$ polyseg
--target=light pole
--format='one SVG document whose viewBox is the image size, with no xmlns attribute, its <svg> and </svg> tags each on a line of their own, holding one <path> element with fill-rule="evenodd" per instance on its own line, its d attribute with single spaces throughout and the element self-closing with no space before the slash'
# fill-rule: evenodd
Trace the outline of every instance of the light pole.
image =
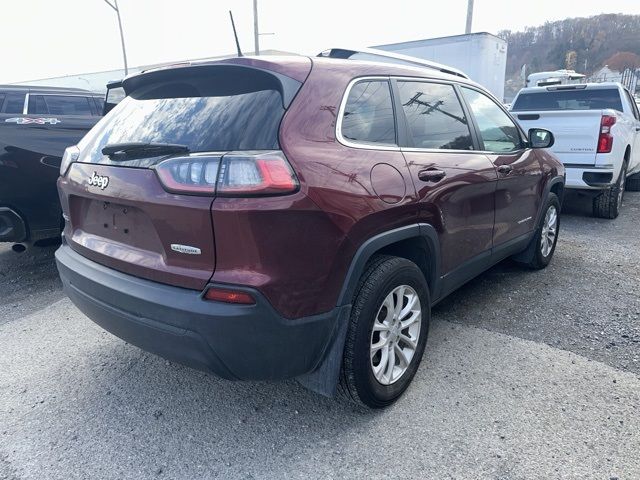
<svg viewBox="0 0 640 480">
<path fill-rule="evenodd" d="M 108 0 L 102 0 L 116 12 L 119 28 L 121 40 L 122 49 L 124 64 L 124 68 L 125 76 L 128 75 L 128 68 L 125 44 L 122 25 L 120 13 L 118 6 L 117 0 L 113 0 L 113 4 Z"/>
<path fill-rule="evenodd" d="M 474 7 L 474 0 L 468 0 L 468 7 L 466 25 L 465 33 L 470 35 L 472 28 L 473 11 Z"/>
<path fill-rule="evenodd" d="M 259 39 L 258 16 L 258 9 L 257 0 L 253 0 L 254 27 L 254 55 L 260 55 L 259 46 Z"/>
</svg>

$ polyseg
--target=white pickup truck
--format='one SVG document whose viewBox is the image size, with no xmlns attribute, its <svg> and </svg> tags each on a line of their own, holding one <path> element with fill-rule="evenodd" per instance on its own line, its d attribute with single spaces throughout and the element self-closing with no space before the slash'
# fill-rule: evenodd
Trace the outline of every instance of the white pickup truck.
<svg viewBox="0 0 640 480">
<path fill-rule="evenodd" d="M 511 110 L 526 132 L 531 128 L 544 128 L 554 133 L 555 143 L 551 149 L 566 167 L 566 187 L 583 191 L 592 198 L 594 216 L 605 218 L 614 218 L 618 216 L 625 190 L 640 190 L 640 115 L 638 107 L 629 91 L 618 83 L 606 83 L 590 84 L 580 84 L 525 88 L 520 91 L 512 103 Z"/>
</svg>

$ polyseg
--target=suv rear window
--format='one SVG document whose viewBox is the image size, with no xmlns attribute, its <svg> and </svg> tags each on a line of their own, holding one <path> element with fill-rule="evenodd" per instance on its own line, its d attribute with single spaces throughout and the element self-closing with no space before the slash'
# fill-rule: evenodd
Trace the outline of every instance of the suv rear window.
<svg viewBox="0 0 640 480">
<path fill-rule="evenodd" d="M 533 92 L 520 94 L 513 106 L 511 110 L 520 111 L 545 111 L 568 110 L 594 110 L 611 109 L 622 111 L 622 105 L 619 90 L 612 88 L 610 89 L 584 89 L 554 90 L 536 93 Z"/>
<path fill-rule="evenodd" d="M 118 104 L 87 136 L 80 145 L 86 157 L 81 161 L 111 163 L 100 151 L 106 144 L 129 142 L 152 142 L 188 145 L 191 152 L 211 152 L 247 150 L 268 150 L 279 149 L 278 133 L 280 123 L 285 111 L 277 79 L 268 74 L 249 71 L 226 73 L 222 69 L 218 75 L 183 75 L 168 81 L 157 82 L 138 88 Z"/>
</svg>

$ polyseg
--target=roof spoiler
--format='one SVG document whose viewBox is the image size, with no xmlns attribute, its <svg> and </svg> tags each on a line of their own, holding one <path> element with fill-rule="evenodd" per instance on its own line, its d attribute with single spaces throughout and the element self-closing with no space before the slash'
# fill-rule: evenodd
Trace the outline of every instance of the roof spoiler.
<svg viewBox="0 0 640 480">
<path fill-rule="evenodd" d="M 359 54 L 361 60 L 368 60 L 427 68 L 463 78 L 470 79 L 465 73 L 455 68 L 435 62 L 411 56 L 393 53 L 383 50 L 368 48 L 353 49 L 339 48 L 332 48 L 323 51 L 316 56 L 320 57 L 348 59 Z"/>
</svg>

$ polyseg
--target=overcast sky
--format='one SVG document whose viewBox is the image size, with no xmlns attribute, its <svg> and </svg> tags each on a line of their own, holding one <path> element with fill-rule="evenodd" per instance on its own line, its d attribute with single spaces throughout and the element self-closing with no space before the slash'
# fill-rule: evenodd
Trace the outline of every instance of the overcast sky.
<svg viewBox="0 0 640 480">
<path fill-rule="evenodd" d="M 260 31 L 275 34 L 261 37 L 261 48 L 312 54 L 334 46 L 365 46 L 464 33 L 467 0 L 392 0 L 388 1 L 362 0 L 259 0 Z M 2 41 L 0 49 L 0 83 L 121 68 L 122 59 L 115 13 L 103 0 L 4 0 L 2 7 Z M 253 29 L 252 0 L 119 0 L 130 66 L 134 66 L 228 54 L 236 51 L 228 17 L 228 10 L 232 8 L 243 51 L 253 51 Z M 607 13 L 640 14 L 640 0 L 475 0 L 473 31 L 497 32 L 503 29 L 518 30 L 553 20 Z"/>
</svg>

